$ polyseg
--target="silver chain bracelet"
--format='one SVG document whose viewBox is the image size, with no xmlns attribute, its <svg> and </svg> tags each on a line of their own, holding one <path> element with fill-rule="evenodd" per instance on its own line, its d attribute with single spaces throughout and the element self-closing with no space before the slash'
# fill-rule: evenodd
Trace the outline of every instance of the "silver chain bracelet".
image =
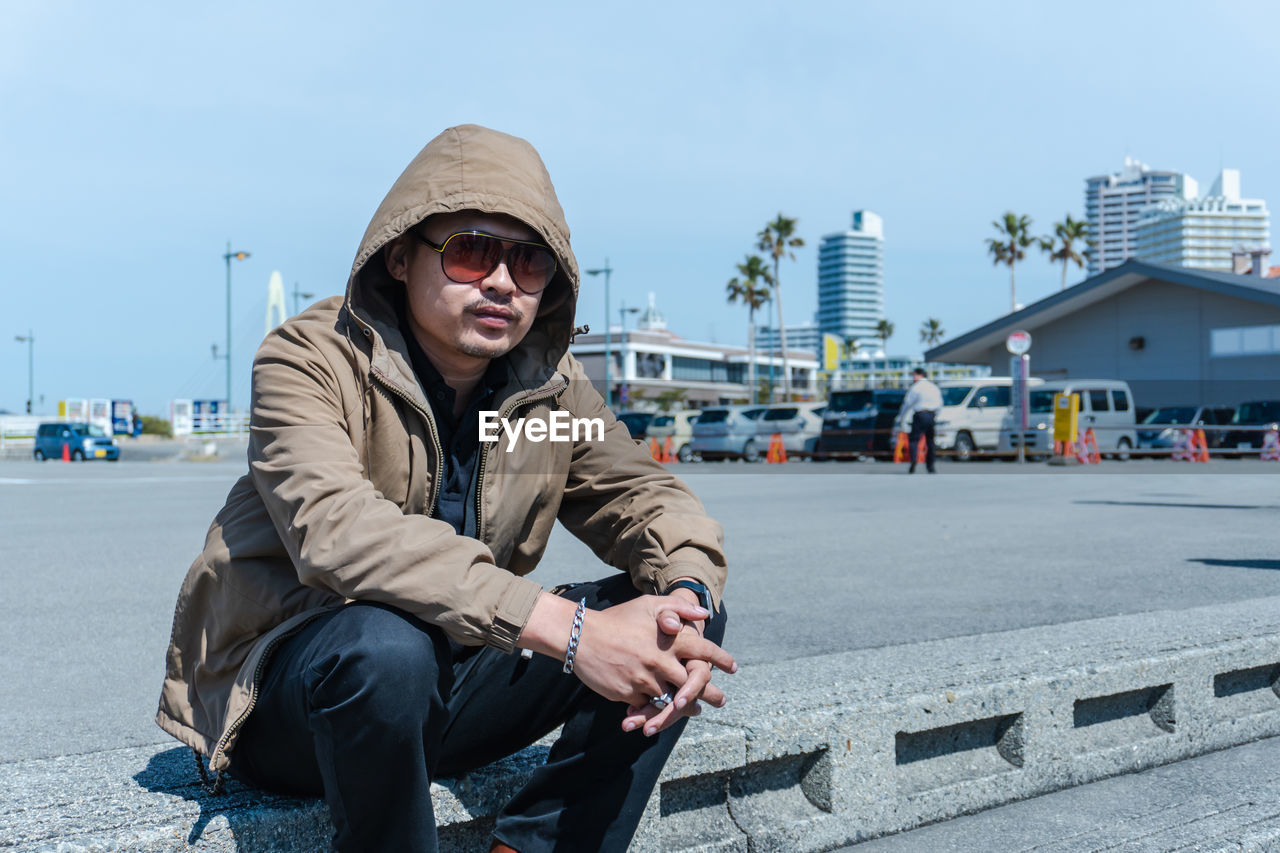
<svg viewBox="0 0 1280 853">
<path fill-rule="evenodd" d="M 579 601 L 576 609 L 569 639 L 563 667 L 563 673 L 572 674 L 574 667 L 574 662 L 579 643 L 586 607 L 586 597 Z"/>
</svg>

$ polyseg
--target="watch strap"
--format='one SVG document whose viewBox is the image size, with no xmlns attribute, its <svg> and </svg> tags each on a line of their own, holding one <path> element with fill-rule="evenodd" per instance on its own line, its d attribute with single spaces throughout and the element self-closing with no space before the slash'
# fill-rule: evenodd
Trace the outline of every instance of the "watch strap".
<svg viewBox="0 0 1280 853">
<path fill-rule="evenodd" d="M 686 579 L 676 581 L 668 586 L 666 591 L 669 595 L 673 590 L 681 588 L 690 590 L 697 596 L 702 607 L 710 613 L 715 613 L 710 592 L 708 588 L 703 584 L 699 582 Z"/>
</svg>

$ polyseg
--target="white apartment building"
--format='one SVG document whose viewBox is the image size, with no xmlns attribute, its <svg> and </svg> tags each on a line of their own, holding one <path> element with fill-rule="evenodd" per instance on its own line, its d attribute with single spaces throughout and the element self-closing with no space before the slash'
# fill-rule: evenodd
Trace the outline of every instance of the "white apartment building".
<svg viewBox="0 0 1280 853">
<path fill-rule="evenodd" d="M 1198 184 L 1190 176 L 1179 172 L 1154 170 L 1139 161 L 1126 157 L 1120 173 L 1086 178 L 1085 211 L 1089 229 L 1089 239 L 1095 243 L 1087 252 L 1089 276 L 1094 276 L 1106 269 L 1117 266 L 1135 254 L 1137 228 L 1143 212 L 1147 206 L 1166 200 L 1191 199 L 1198 194 Z"/>
<path fill-rule="evenodd" d="M 1242 198 L 1239 170 L 1223 169 L 1205 197 L 1190 199 L 1166 199 L 1146 208 L 1135 232 L 1135 256 L 1143 260 L 1205 270 L 1233 272 L 1233 252 L 1269 248 L 1269 215 L 1264 200 Z"/>
<path fill-rule="evenodd" d="M 873 341 L 876 337 L 875 327 L 884 316 L 884 231 L 882 217 L 870 211 L 853 211 L 851 229 L 826 235 L 820 242 L 818 262 L 818 308 L 816 317 L 819 334 L 834 334 L 841 340 Z M 793 346 L 788 331 L 788 346 Z"/>
<path fill-rule="evenodd" d="M 817 322 L 786 327 L 786 340 L 788 351 L 804 350 L 818 358 L 822 356 L 822 344 L 823 336 Z M 781 341 L 776 328 L 771 326 L 761 326 L 756 329 L 755 342 L 756 348 L 762 352 L 767 353 L 779 350 L 781 346 Z"/>
</svg>

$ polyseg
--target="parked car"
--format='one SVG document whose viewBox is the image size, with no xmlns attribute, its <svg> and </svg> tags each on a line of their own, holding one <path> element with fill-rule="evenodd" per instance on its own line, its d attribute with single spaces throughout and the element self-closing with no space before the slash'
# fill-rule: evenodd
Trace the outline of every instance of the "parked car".
<svg viewBox="0 0 1280 853">
<path fill-rule="evenodd" d="M 804 458 L 812 455 L 821 434 L 825 404 L 818 402 L 777 404 L 766 409 L 757 421 L 757 433 L 762 444 L 767 448 L 770 444 L 772 435 L 779 434 L 788 455 Z"/>
<path fill-rule="evenodd" d="M 646 431 L 647 438 L 658 440 L 663 445 L 669 436 L 672 440 L 673 451 L 680 462 L 693 461 L 694 455 L 691 445 L 693 437 L 693 425 L 701 411 L 696 409 L 689 409 L 668 413 L 658 414 L 654 416 Z"/>
<path fill-rule="evenodd" d="M 740 458 L 752 462 L 760 460 L 767 449 L 767 438 L 763 445 L 756 433 L 756 421 L 764 413 L 766 406 L 733 405 L 703 409 L 693 426 L 693 438 L 691 442 L 691 450 L 705 460 Z"/>
<path fill-rule="evenodd" d="M 1053 453 L 1053 399 L 1056 394 L 1075 394 L 1080 398 L 1078 427 L 1081 434 L 1094 427 L 1099 452 L 1127 460 L 1137 443 L 1132 392 L 1125 381 L 1080 379 L 1046 382 L 1030 390 L 1029 424 L 1027 431 L 1015 430 L 1011 416 L 1001 431 L 1001 452 L 1015 452 L 1019 443 L 1025 443 L 1027 455 L 1041 456 Z"/>
<path fill-rule="evenodd" d="M 1011 417 L 1012 378 L 1008 377 L 986 377 L 975 379 L 948 380 L 939 384 L 943 405 L 936 418 L 935 445 L 939 450 L 950 451 L 953 458 L 967 462 L 975 453 L 996 451 L 1000 444 L 1001 429 Z M 1029 378 L 1028 385 L 1035 388 L 1044 382 L 1038 378 Z"/>
<path fill-rule="evenodd" d="M 1280 423 L 1280 401 L 1257 401 L 1242 403 L 1236 409 L 1230 422 L 1232 426 L 1275 427 Z M 1223 448 L 1252 451 L 1261 449 L 1267 431 L 1260 429 L 1253 430 L 1234 430 L 1226 433 L 1223 442 Z"/>
<path fill-rule="evenodd" d="M 814 452 L 814 459 L 852 459 L 864 456 L 875 457 L 892 457 L 894 445 L 893 423 L 907 393 L 901 389 L 867 389 L 833 392 L 829 397 L 818 442 Z"/>
<path fill-rule="evenodd" d="M 655 414 L 649 412 L 630 411 L 618 413 L 616 418 L 626 426 L 632 438 L 638 440 L 643 440 L 646 435 L 646 431 Z"/>
<path fill-rule="evenodd" d="M 1170 451 L 1178 442 L 1182 429 L 1218 425 L 1224 422 L 1219 419 L 1219 410 L 1203 406 L 1174 406 L 1155 409 L 1142 420 L 1137 431 L 1137 449 L 1142 450 Z M 1225 435 L 1224 431 L 1207 428 L 1204 433 L 1209 448 L 1221 447 Z"/>
<path fill-rule="evenodd" d="M 93 459 L 104 459 L 110 461 L 119 461 L 119 448 L 117 442 L 96 425 L 79 423 L 45 423 L 38 425 L 33 453 L 35 460 L 61 459 L 65 447 L 71 460 L 78 461 Z"/>
</svg>

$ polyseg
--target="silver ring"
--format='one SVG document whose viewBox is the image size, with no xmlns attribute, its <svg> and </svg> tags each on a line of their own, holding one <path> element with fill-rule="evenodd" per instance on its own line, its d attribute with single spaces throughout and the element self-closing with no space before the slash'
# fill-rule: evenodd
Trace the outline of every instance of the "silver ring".
<svg viewBox="0 0 1280 853">
<path fill-rule="evenodd" d="M 669 692 L 664 692 L 661 696 L 654 697 L 650 700 L 650 704 L 661 710 L 668 706 L 673 700 L 673 699 Z"/>
</svg>

